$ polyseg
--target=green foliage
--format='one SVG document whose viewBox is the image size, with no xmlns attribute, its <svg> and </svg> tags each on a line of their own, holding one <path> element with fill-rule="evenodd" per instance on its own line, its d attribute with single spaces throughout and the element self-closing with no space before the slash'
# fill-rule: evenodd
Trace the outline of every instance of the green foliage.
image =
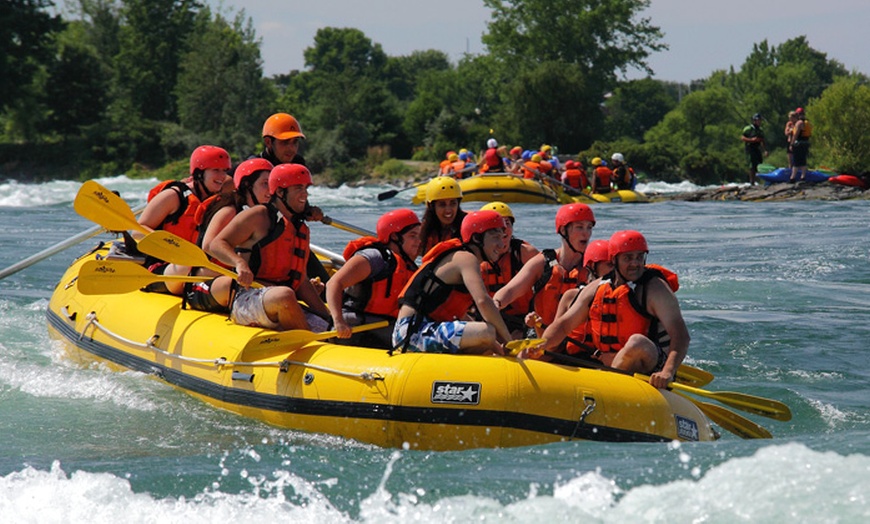
<svg viewBox="0 0 870 524">
<path fill-rule="evenodd" d="M 396 178 L 409 176 L 415 173 L 413 168 L 412 168 L 404 162 L 396 159 L 389 159 L 375 167 L 373 170 L 373 175 L 377 177 L 388 178 Z"/>
<path fill-rule="evenodd" d="M 858 174 L 868 170 L 870 163 L 870 87 L 855 78 L 841 78 L 826 89 L 818 100 L 811 103 L 807 109 L 807 117 L 814 127 L 812 140 L 817 141 L 821 152 L 814 155 L 827 165 L 834 166 L 842 172 Z"/>
<path fill-rule="evenodd" d="M 642 140 L 644 133 L 658 123 L 671 110 L 677 105 L 677 99 L 671 95 L 663 83 L 647 78 L 627 82 L 622 84 L 614 90 L 613 95 L 606 103 L 605 134 L 608 138 L 628 137 L 637 140 Z"/>
</svg>

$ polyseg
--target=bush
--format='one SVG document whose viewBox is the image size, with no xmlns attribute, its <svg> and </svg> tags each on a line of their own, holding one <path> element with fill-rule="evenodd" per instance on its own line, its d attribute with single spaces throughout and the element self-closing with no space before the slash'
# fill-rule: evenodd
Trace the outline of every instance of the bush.
<svg viewBox="0 0 870 524">
<path fill-rule="evenodd" d="M 397 159 L 389 159 L 374 168 L 372 175 L 379 178 L 398 178 L 410 176 L 414 174 L 414 169 L 404 162 Z"/>
</svg>

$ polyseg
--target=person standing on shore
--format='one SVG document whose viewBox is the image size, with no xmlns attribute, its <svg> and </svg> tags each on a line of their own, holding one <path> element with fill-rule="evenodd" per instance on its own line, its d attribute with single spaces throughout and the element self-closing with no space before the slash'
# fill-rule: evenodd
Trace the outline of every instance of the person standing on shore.
<svg viewBox="0 0 870 524">
<path fill-rule="evenodd" d="M 788 113 L 788 119 L 785 125 L 784 132 L 787 145 L 787 153 L 788 163 L 787 167 L 791 170 L 794 166 L 794 157 L 792 147 L 792 137 L 795 124 L 798 121 L 795 110 Z"/>
<path fill-rule="evenodd" d="M 797 118 L 792 134 L 791 141 L 793 156 L 793 164 L 790 182 L 804 181 L 807 173 L 807 160 L 810 143 L 809 140 L 812 134 L 812 124 L 806 119 L 804 109 L 799 107 L 794 111 Z M 800 173 L 800 177 L 798 179 L 798 173 Z"/>
<path fill-rule="evenodd" d="M 741 139 L 744 143 L 745 150 L 748 157 L 749 165 L 749 182 L 750 186 L 754 186 L 756 182 L 757 166 L 763 162 L 763 157 L 767 155 L 766 144 L 764 134 L 760 124 L 763 119 L 761 113 L 757 113 L 752 116 L 752 123 L 743 128 Z"/>
</svg>

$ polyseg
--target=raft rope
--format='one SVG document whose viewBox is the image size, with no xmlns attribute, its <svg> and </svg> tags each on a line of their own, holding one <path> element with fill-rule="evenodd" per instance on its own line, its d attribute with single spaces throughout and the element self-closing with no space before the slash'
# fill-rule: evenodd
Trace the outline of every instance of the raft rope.
<svg viewBox="0 0 870 524">
<path fill-rule="evenodd" d="M 83 339 L 89 327 L 98 329 L 111 338 L 115 340 L 134 347 L 153 351 L 170 358 L 188 362 L 203 364 L 210 364 L 216 368 L 241 366 L 248 367 L 277 367 L 282 372 L 288 372 L 291 366 L 298 366 L 342 376 L 361 379 L 365 381 L 384 381 L 385 377 L 377 372 L 369 371 L 357 373 L 350 372 L 304 362 L 285 359 L 281 361 L 269 362 L 228 361 L 224 356 L 216 359 L 202 359 L 173 354 L 158 347 L 154 344 L 160 336 L 154 335 L 144 344 L 123 337 L 113 332 L 104 326 L 97 320 L 95 312 L 91 312 L 86 316 L 87 322 L 83 327 L 79 339 Z"/>
</svg>

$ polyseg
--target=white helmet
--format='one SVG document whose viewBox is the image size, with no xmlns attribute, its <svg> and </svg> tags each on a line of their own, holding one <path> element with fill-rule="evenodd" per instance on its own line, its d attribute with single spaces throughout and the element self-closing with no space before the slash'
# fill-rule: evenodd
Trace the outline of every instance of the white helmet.
<svg viewBox="0 0 870 524">
<path fill-rule="evenodd" d="M 624 156 L 620 153 L 615 153 L 611 156 L 612 161 L 617 161 L 621 163 L 624 163 Z"/>
<path fill-rule="evenodd" d="M 497 139 L 491 138 L 487 140 L 487 147 L 490 148 L 494 148 L 498 147 L 498 144 L 496 140 Z"/>
</svg>

